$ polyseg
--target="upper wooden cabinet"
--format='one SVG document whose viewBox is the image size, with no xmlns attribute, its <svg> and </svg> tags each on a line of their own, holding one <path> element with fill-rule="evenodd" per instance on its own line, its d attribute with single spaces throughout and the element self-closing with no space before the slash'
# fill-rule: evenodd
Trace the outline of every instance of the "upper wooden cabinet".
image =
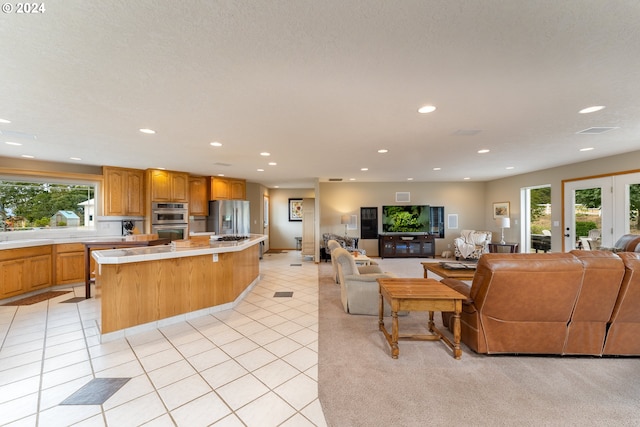
<svg viewBox="0 0 640 427">
<path fill-rule="evenodd" d="M 209 202 L 208 179 L 205 177 L 189 176 L 189 214 L 193 216 L 208 216 L 208 200 Z"/>
<path fill-rule="evenodd" d="M 188 173 L 151 169 L 147 170 L 148 181 L 150 198 L 152 202 L 160 201 L 173 202 L 188 202 L 189 196 L 189 178 Z"/>
<path fill-rule="evenodd" d="M 104 189 L 104 215 L 111 216 L 117 216 L 130 215 L 143 216 L 145 212 L 144 205 L 144 171 L 140 170 L 112 167 L 103 167 Z"/>
<path fill-rule="evenodd" d="M 242 179 L 233 178 L 211 177 L 211 200 L 223 200 L 227 199 L 242 200 L 246 200 L 246 180 Z"/>
</svg>

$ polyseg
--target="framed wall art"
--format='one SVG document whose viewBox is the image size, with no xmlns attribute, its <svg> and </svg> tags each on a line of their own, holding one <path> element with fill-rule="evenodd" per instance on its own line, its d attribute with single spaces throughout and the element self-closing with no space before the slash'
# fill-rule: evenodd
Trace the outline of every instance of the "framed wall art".
<svg viewBox="0 0 640 427">
<path fill-rule="evenodd" d="M 501 218 L 509 218 L 510 214 L 510 207 L 509 202 L 495 202 L 497 203 L 493 203 L 493 217 L 494 219 Z"/>
<path fill-rule="evenodd" d="M 303 209 L 303 200 L 299 199 L 289 198 L 289 221 L 302 221 Z"/>
</svg>

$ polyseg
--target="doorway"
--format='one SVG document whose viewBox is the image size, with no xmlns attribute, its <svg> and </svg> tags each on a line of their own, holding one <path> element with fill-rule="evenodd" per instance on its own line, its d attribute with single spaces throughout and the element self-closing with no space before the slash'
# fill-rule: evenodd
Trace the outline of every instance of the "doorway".
<svg viewBox="0 0 640 427">
<path fill-rule="evenodd" d="M 523 225 L 521 231 L 522 253 L 543 251 L 541 252 L 548 252 L 551 248 L 551 233 L 552 227 L 551 212 L 551 186 L 547 184 L 539 186 L 529 187 L 521 189 L 521 206 L 523 206 L 521 217 L 521 221 Z"/>
</svg>

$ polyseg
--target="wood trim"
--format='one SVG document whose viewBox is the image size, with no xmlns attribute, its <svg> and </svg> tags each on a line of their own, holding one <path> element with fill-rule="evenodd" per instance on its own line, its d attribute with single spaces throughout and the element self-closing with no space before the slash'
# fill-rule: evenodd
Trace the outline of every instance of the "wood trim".
<svg viewBox="0 0 640 427">
<path fill-rule="evenodd" d="M 103 175 L 85 174 L 69 172 L 42 171 L 22 169 L 8 168 L 0 167 L 0 175 L 19 176 L 42 177 L 49 177 L 59 179 L 72 179 L 76 180 L 97 182 L 102 184 L 103 180 Z"/>
<path fill-rule="evenodd" d="M 560 182 L 564 185 L 565 182 L 572 182 L 593 179 L 623 175 L 635 173 L 639 173 L 640 169 L 636 169 L 634 170 L 622 171 L 618 172 L 608 173 L 588 176 L 576 178 L 565 179 Z"/>
</svg>

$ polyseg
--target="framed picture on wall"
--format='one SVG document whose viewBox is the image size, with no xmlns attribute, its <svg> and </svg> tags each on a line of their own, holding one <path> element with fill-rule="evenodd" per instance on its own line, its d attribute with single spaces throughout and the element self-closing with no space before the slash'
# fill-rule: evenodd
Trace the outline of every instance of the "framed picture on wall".
<svg viewBox="0 0 640 427">
<path fill-rule="evenodd" d="M 303 207 L 303 200 L 299 199 L 289 198 L 289 221 L 302 221 Z"/>
<path fill-rule="evenodd" d="M 493 203 L 493 217 L 494 219 L 501 218 L 508 218 L 510 214 L 510 209 L 509 202 L 495 202 L 497 203 Z"/>
</svg>

